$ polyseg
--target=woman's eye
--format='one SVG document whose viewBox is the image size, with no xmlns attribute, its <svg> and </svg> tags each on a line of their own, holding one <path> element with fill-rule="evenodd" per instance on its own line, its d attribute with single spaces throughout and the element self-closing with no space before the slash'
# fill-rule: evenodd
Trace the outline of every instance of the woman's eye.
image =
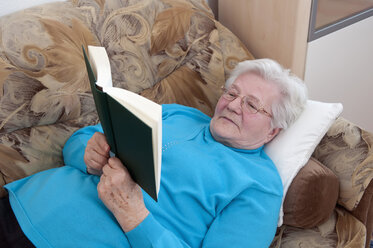
<svg viewBox="0 0 373 248">
<path fill-rule="evenodd" d="M 248 104 L 246 104 L 248 108 L 250 108 L 256 110 L 257 109 L 255 105 L 253 103 L 249 102 L 246 103 Z"/>
</svg>

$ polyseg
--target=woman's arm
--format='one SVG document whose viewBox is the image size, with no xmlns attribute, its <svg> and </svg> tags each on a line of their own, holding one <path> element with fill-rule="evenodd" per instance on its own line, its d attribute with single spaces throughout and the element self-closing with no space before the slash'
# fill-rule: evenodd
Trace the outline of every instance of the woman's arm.
<svg viewBox="0 0 373 248">
<path fill-rule="evenodd" d="M 281 196 L 262 191 L 255 189 L 248 189 L 232 200 L 230 204 L 224 208 L 222 212 L 217 215 L 209 227 L 202 242 L 201 247 L 205 248 L 226 247 L 259 247 L 269 247 L 275 234 L 281 200 Z M 190 246 L 172 232 L 161 225 L 151 213 L 135 228 L 125 234 L 133 247 L 188 247 Z"/>
<path fill-rule="evenodd" d="M 206 248 L 219 247 L 269 247 L 274 237 L 276 231 L 279 212 L 281 201 L 281 196 L 262 191 L 253 187 L 253 188 L 247 190 L 232 200 L 232 202 L 215 218 L 206 234 L 202 247 Z"/>
</svg>

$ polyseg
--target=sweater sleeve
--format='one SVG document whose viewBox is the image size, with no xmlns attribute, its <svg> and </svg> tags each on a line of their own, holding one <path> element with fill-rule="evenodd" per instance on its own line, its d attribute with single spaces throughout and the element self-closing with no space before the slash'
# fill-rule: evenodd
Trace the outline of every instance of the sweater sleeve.
<svg viewBox="0 0 373 248">
<path fill-rule="evenodd" d="M 64 146 L 63 151 L 64 164 L 67 166 L 71 166 L 76 168 L 86 173 L 86 166 L 84 160 L 84 154 L 86 146 L 88 141 L 92 136 L 96 132 L 103 132 L 101 125 L 97 124 L 98 125 L 85 127 L 75 132 L 67 141 Z"/>
<path fill-rule="evenodd" d="M 213 221 L 206 234 L 201 247 L 207 248 L 220 247 L 269 247 L 275 233 L 277 225 L 278 212 L 281 202 L 281 196 L 251 189 L 244 192 L 233 200 Z M 158 223 L 150 213 L 149 216 L 137 227 L 126 234 L 133 248 L 158 247 L 191 247 L 182 240 Z"/>
<path fill-rule="evenodd" d="M 191 247 L 180 239 L 170 231 L 163 227 L 154 217 L 151 213 L 136 227 L 136 228 L 126 233 L 126 235 L 133 248 L 147 248 L 145 247 L 153 248 L 174 247 L 172 248 Z"/>
<path fill-rule="evenodd" d="M 256 189 L 247 189 L 247 190 L 234 199 L 214 220 L 205 236 L 202 247 L 208 248 L 213 247 L 269 247 L 276 231 L 279 210 L 281 203 L 281 196 L 273 194 Z"/>
</svg>

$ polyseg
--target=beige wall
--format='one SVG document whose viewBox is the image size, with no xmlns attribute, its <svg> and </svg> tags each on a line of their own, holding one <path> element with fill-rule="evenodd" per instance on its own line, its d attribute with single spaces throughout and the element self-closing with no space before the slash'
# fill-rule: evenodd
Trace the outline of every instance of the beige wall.
<svg viewBox="0 0 373 248">
<path fill-rule="evenodd" d="M 344 106 L 342 116 L 369 131 L 373 133 L 373 16 L 315 40 L 309 43 L 306 62 L 305 81 L 309 89 L 309 94 L 312 99 L 323 101 L 336 102 L 342 102 Z"/>
</svg>

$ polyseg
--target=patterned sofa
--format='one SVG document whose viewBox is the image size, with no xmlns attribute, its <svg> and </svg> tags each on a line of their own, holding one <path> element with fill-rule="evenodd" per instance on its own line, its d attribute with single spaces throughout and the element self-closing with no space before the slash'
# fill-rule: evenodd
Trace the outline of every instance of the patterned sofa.
<svg viewBox="0 0 373 248">
<path fill-rule="evenodd" d="M 247 59 L 253 59 L 252 55 L 233 34 L 218 22 L 204 0 L 70 0 L 66 2 L 57 2 L 26 9 L 0 18 L 0 197 L 7 195 L 2 185 L 43 170 L 63 165 L 61 150 L 68 137 L 77 129 L 98 122 L 80 47 L 90 45 L 105 46 L 110 58 L 114 84 L 140 94 L 159 103 L 179 103 L 197 108 L 211 116 L 222 86 L 237 62 Z M 285 199 L 284 208 L 284 224 L 279 228 L 271 247 L 368 247 L 373 225 L 373 156 L 372 151 L 373 135 L 340 117 L 330 129 L 316 149 L 311 159 L 294 180 Z"/>
</svg>

